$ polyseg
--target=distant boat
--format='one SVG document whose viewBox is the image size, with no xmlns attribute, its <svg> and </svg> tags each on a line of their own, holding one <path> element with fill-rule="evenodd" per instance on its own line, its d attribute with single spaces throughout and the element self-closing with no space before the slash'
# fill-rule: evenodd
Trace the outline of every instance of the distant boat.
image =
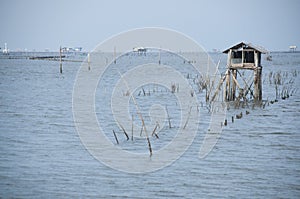
<svg viewBox="0 0 300 199">
<path fill-rule="evenodd" d="M 5 46 L 2 52 L 4 53 L 2 54 L 8 55 L 9 53 L 9 49 L 7 47 L 7 43 L 5 43 Z"/>
</svg>

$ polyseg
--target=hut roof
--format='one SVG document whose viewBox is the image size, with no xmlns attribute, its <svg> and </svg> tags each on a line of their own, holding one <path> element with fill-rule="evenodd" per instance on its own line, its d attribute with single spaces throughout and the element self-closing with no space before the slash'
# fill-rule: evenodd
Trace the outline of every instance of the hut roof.
<svg viewBox="0 0 300 199">
<path fill-rule="evenodd" d="M 267 53 L 267 51 L 261 47 L 256 46 L 252 45 L 254 44 L 241 42 L 223 51 L 223 53 L 228 53 L 230 49 L 235 50 L 249 49 L 253 49 L 260 52 L 264 54 L 265 53 Z"/>
</svg>

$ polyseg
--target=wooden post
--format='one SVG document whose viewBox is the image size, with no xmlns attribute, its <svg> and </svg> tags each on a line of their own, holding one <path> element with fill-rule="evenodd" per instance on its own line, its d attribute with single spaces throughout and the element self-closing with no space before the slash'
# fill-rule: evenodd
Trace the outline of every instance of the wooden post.
<svg viewBox="0 0 300 199">
<path fill-rule="evenodd" d="M 242 49 L 241 53 L 242 51 L 242 66 L 244 66 L 244 50 Z"/>
<path fill-rule="evenodd" d="M 256 51 L 254 51 L 254 61 L 255 67 L 259 67 L 260 66 L 259 53 Z"/>
<path fill-rule="evenodd" d="M 223 87 L 224 91 L 223 92 L 223 97 L 224 101 L 227 101 L 226 96 L 227 98 L 227 85 L 225 82 L 225 87 Z M 223 82 L 226 80 L 227 76 L 227 74 L 228 70 L 227 70 L 224 76 Z M 215 96 L 213 96 L 213 100 L 215 97 Z M 216 95 L 216 93 L 214 94 Z"/>
<path fill-rule="evenodd" d="M 118 139 L 114 130 L 113 129 L 113 133 L 117 144 L 119 144 L 119 143 Z"/>
<path fill-rule="evenodd" d="M 254 74 L 254 97 L 256 102 L 261 101 L 262 99 L 262 81 L 261 77 L 262 73 L 262 66 L 261 68 L 259 61 L 260 63 L 259 56 L 259 52 L 255 51 L 254 54 L 255 63 Z"/>
<path fill-rule="evenodd" d="M 59 56 L 60 54 L 60 73 L 62 73 L 62 49 L 60 45 Z"/>
<path fill-rule="evenodd" d="M 254 101 L 257 102 L 258 102 L 258 72 L 257 68 L 258 70 L 257 66 L 254 70 Z"/>
<path fill-rule="evenodd" d="M 227 62 L 227 67 L 229 68 L 231 65 L 232 49 L 230 49 L 228 53 Z"/>
<path fill-rule="evenodd" d="M 230 100 L 229 95 L 230 97 L 230 69 L 231 65 L 232 53 L 232 49 L 230 49 L 228 53 L 227 61 L 227 65 L 226 78 L 225 78 L 226 80 L 224 94 L 224 101 L 228 101 Z"/>
<path fill-rule="evenodd" d="M 168 117 L 169 128 L 172 128 L 171 123 L 171 122 L 170 118 L 169 113 L 166 105 L 167 118 Z"/>
<path fill-rule="evenodd" d="M 262 67 L 256 67 L 254 71 L 254 97 L 256 102 L 261 101 L 262 99 L 262 82 L 261 77 L 262 71 Z"/>
<path fill-rule="evenodd" d="M 161 62 L 161 49 L 159 49 L 159 62 L 158 60 L 160 66 Z"/>
<path fill-rule="evenodd" d="M 226 90 L 225 97 L 225 101 L 230 101 L 231 97 L 231 94 L 230 89 L 231 91 L 230 86 L 230 76 L 231 74 L 230 69 L 227 69 L 226 80 Z"/>
<path fill-rule="evenodd" d="M 114 46 L 114 52 L 113 57 L 114 55 L 113 60 L 114 58 L 114 64 L 116 64 L 116 46 Z"/>
<path fill-rule="evenodd" d="M 262 68 L 260 64 L 260 53 L 257 53 L 257 57 L 258 73 L 259 77 L 258 82 L 259 93 L 258 91 L 259 101 L 263 100 L 262 99 Z"/>
<path fill-rule="evenodd" d="M 233 80 L 234 80 L 236 81 L 233 81 L 232 90 L 232 100 L 234 101 L 235 100 L 236 92 L 236 88 L 237 84 L 236 86 L 237 74 L 237 69 L 233 69 L 232 72 Z"/>
<path fill-rule="evenodd" d="M 90 54 L 89 52 L 87 56 L 89 56 L 87 58 L 88 66 L 88 70 L 90 70 Z"/>
</svg>

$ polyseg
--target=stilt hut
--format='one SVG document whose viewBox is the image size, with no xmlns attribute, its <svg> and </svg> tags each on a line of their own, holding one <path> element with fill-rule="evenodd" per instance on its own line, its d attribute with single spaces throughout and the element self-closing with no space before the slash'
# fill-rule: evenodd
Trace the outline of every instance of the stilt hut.
<svg viewBox="0 0 300 199">
<path fill-rule="evenodd" d="M 245 97 L 246 94 L 249 93 L 252 95 L 255 101 L 262 101 L 262 79 L 261 77 L 262 73 L 261 58 L 261 54 L 265 54 L 266 50 L 260 48 L 255 46 L 250 43 L 242 42 L 223 51 L 223 53 L 228 54 L 227 62 L 226 81 L 226 86 L 224 91 L 224 95 L 225 101 L 233 101 L 237 98 L 236 94 L 237 86 L 239 90 L 238 98 Z M 253 82 L 248 84 L 242 76 L 239 70 L 252 70 L 254 73 L 254 77 Z M 241 88 L 237 80 L 237 74 L 239 74 L 244 81 L 245 87 Z M 254 93 L 251 89 L 252 83 L 254 86 Z"/>
</svg>

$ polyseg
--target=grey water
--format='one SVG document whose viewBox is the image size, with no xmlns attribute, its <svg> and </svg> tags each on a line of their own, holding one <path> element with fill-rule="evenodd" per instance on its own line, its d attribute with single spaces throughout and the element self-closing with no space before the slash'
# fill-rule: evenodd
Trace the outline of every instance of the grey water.
<svg viewBox="0 0 300 199">
<path fill-rule="evenodd" d="M 284 100 L 280 98 L 273 104 L 269 103 L 263 108 L 258 107 L 252 108 L 231 109 L 227 111 L 228 125 L 224 126 L 219 140 L 211 152 L 203 159 L 198 158 L 199 149 L 205 136 L 204 125 L 187 151 L 173 164 L 154 172 L 142 174 L 130 174 L 115 170 L 96 160 L 84 147 L 77 133 L 73 119 L 72 108 L 72 92 L 77 73 L 81 65 L 81 62 L 63 62 L 63 74 L 59 74 L 59 63 L 55 61 L 42 60 L 14 59 L 1 55 L 0 64 L 0 198 L 300 198 L 300 136 L 299 131 L 300 119 L 300 92 L 294 92 L 292 96 Z M 276 96 L 274 86 L 269 84 L 268 74 L 272 71 L 290 74 L 286 81 L 286 86 L 297 88 L 300 84 L 300 53 L 273 52 L 271 62 L 263 60 L 263 99 L 268 100 L 274 100 Z M 226 61 L 225 55 L 215 53 L 211 55 L 215 62 L 221 59 L 220 70 L 224 72 Z M 250 111 L 248 115 L 244 114 L 243 118 L 231 122 L 231 117 L 240 112 Z M 126 148 L 131 143 L 119 134 L 120 141 Z M 96 105 L 98 118 L 105 118 L 102 114 L 101 104 Z M 96 94 L 97 102 L 101 103 L 101 94 Z M 209 112 L 202 108 L 203 115 L 208 116 Z M 289 80 L 294 83 L 291 86 Z M 296 71 L 297 75 L 292 75 Z"/>
</svg>

